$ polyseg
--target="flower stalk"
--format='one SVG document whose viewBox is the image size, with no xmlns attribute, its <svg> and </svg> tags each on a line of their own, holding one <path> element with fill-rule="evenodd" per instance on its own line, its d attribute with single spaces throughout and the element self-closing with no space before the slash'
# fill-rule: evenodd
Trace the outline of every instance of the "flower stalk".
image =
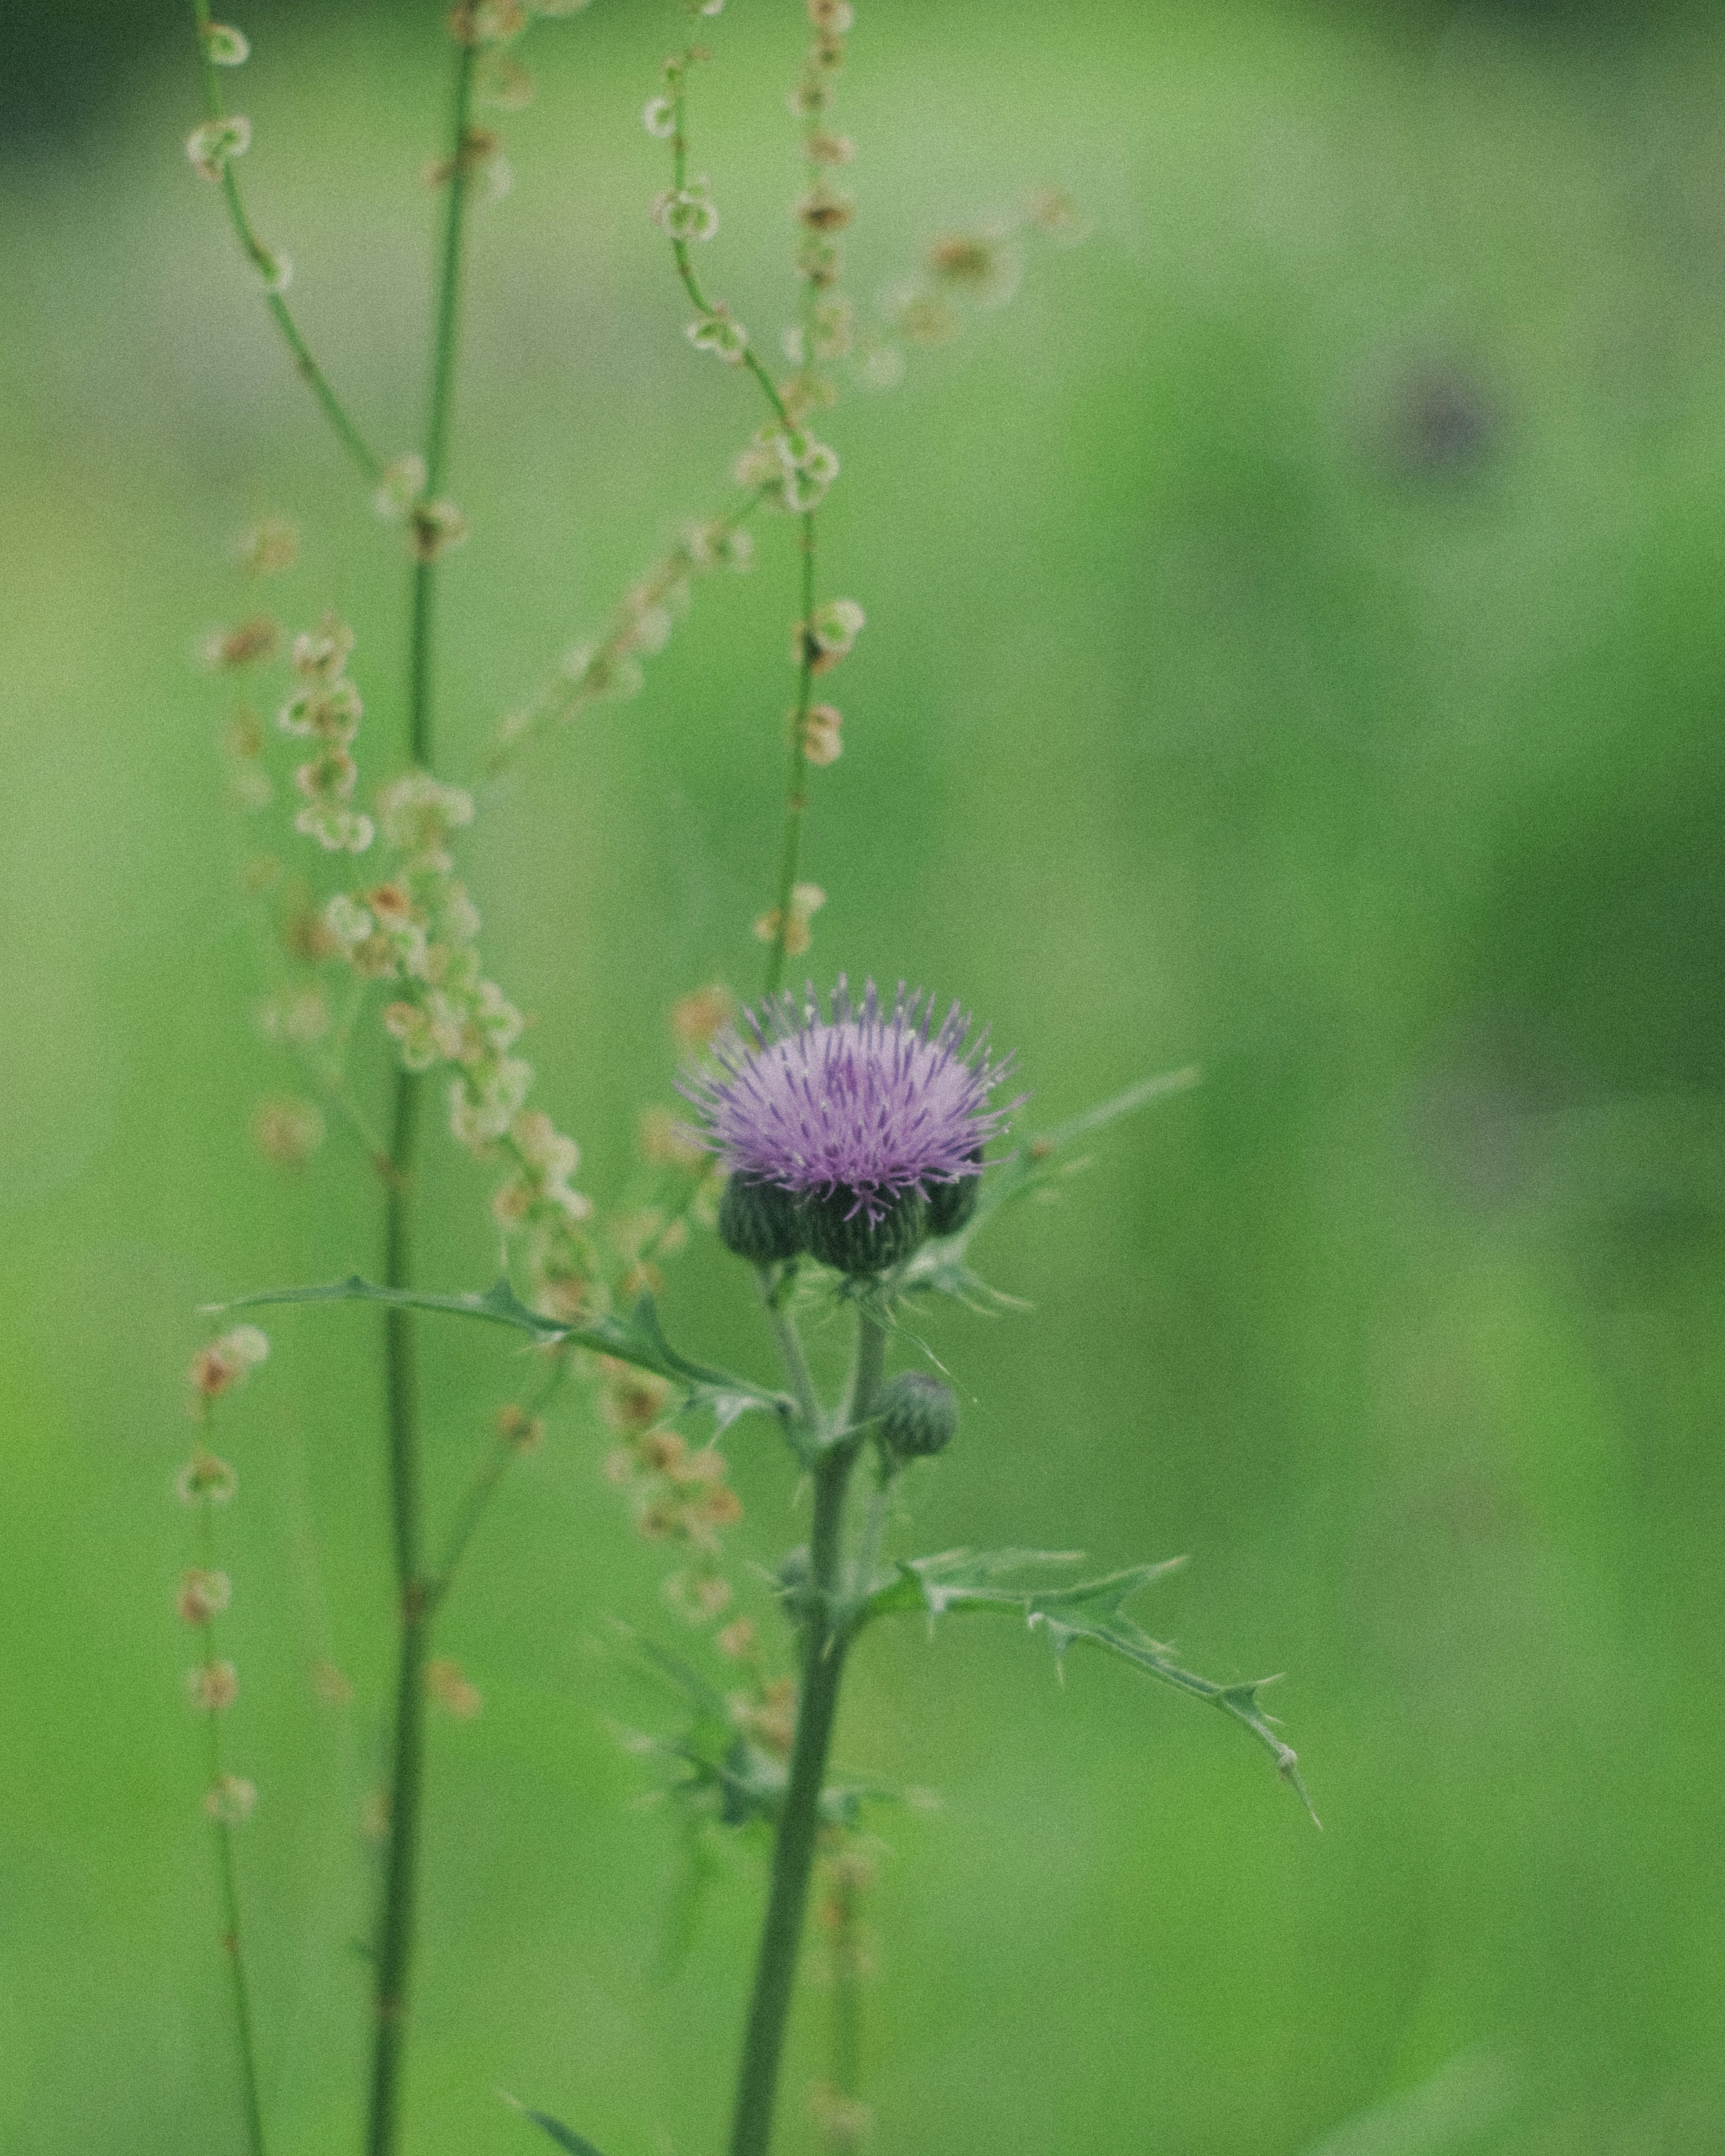
<svg viewBox="0 0 1725 2156">
<path fill-rule="evenodd" d="M 814 1509 L 810 1544 L 810 1589 L 803 1625 L 801 1689 L 788 1774 L 774 1837 L 771 1879 L 743 2043 L 728 2156 L 765 2156 L 768 2150 L 786 2028 L 821 1825 L 822 1799 L 848 1650 L 856 1627 L 859 1594 L 847 1577 L 844 1528 L 849 1486 L 884 1368 L 887 1334 L 876 1317 L 860 1308 L 854 1366 L 836 1435 L 822 1431 L 814 1471 Z"/>
<path fill-rule="evenodd" d="M 311 390 L 344 451 L 368 484 L 375 485 L 383 475 L 384 465 L 351 417 L 310 349 L 282 294 L 289 274 L 285 259 L 259 239 L 251 223 L 232 162 L 237 148 L 198 162 L 199 171 L 218 180 L 239 247 L 264 282 L 266 305 L 288 348 L 294 367 Z M 232 126 L 220 84 L 217 56 L 223 31 L 212 19 L 208 0 L 193 0 L 208 127 L 219 131 Z M 243 59 L 245 50 L 243 42 L 232 49 Z M 249 127 L 240 139 L 240 147 L 249 140 Z"/>
<path fill-rule="evenodd" d="M 393 2156 L 398 2144 L 416 1923 L 423 1791 L 426 1678 L 436 1597 L 423 1570 L 423 1506 L 417 1363 L 413 1321 L 407 1311 L 393 1307 L 386 1313 L 386 1376 L 389 1476 L 398 1604 L 398 1670 L 384 1886 L 377 1939 L 373 2046 L 366 2156 Z M 439 254 L 425 449 L 425 501 L 435 501 L 446 464 L 452 410 L 470 161 L 466 155 L 475 56 L 473 43 L 458 36 L 452 96 L 446 204 Z M 411 1209 L 418 1157 L 419 1079 L 400 1068 L 395 1075 L 385 1215 L 385 1279 L 392 1288 L 412 1285 Z M 428 767 L 432 754 L 433 639 L 438 550 L 421 544 L 413 566 L 408 662 L 408 752 L 416 768 Z"/>
</svg>

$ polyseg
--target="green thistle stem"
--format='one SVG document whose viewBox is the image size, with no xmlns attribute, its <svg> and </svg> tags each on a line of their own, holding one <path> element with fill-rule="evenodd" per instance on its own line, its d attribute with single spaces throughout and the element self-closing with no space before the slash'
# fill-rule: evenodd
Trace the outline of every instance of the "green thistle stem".
<svg viewBox="0 0 1725 2156">
<path fill-rule="evenodd" d="M 852 1625 L 845 1596 L 843 1529 L 846 1494 L 861 1440 L 849 1437 L 825 1449 L 814 1468 L 814 1513 L 810 1546 L 811 1595 L 804 1635 L 802 1685 L 788 1780 L 776 1829 L 771 1881 L 744 2040 L 729 2151 L 731 2156 L 768 2156 L 785 2033 L 821 1822 L 821 1799 Z M 855 1358 L 840 1429 L 866 1420 L 884 1369 L 886 1333 L 874 1318 L 860 1312 Z"/>
</svg>

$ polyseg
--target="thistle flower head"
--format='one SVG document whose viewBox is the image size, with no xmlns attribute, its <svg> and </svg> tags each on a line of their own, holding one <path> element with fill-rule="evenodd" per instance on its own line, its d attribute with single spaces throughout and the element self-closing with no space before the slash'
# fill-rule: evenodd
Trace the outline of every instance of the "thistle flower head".
<svg viewBox="0 0 1725 2156">
<path fill-rule="evenodd" d="M 985 1035 L 972 1040 L 972 1022 L 955 1004 L 938 1026 L 932 998 L 901 986 L 886 1009 L 871 982 L 856 1006 L 841 975 L 824 1015 L 811 988 L 802 1002 L 788 995 L 770 1000 L 714 1043 L 716 1068 L 691 1075 L 681 1090 L 701 1113 L 701 1140 L 734 1173 L 798 1194 L 845 1200 L 849 1211 L 876 1221 L 901 1198 L 978 1175 L 983 1145 L 998 1133 L 1009 1109 L 989 1109 L 988 1098 L 1011 1067 L 988 1056 Z"/>
</svg>

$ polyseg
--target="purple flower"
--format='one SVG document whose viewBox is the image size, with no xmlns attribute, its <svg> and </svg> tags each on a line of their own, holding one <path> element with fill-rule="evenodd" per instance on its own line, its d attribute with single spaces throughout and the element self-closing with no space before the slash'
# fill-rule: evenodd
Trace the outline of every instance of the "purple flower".
<svg viewBox="0 0 1725 2156">
<path fill-rule="evenodd" d="M 842 975 L 832 994 L 830 1019 L 824 1016 L 811 986 L 801 1003 L 789 993 L 771 999 L 715 1042 L 716 1070 L 691 1075 L 680 1088 L 702 1113 L 701 1142 L 734 1173 L 800 1195 L 848 1196 L 848 1212 L 875 1221 L 907 1193 L 929 1197 L 934 1186 L 954 1186 L 980 1174 L 982 1150 L 1019 1101 L 990 1110 L 987 1099 L 1012 1065 L 988 1059 L 986 1033 L 970 1042 L 971 1022 L 955 1004 L 937 1029 L 932 998 L 899 986 L 889 1012 L 882 1010 L 872 981 L 855 1009 Z"/>
</svg>

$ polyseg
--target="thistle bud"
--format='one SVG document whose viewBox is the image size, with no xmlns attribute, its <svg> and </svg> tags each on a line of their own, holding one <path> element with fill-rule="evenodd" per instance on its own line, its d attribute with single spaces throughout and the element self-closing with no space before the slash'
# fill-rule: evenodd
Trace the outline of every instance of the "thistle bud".
<svg viewBox="0 0 1725 2156">
<path fill-rule="evenodd" d="M 864 1276 L 887 1270 L 908 1258 L 927 1235 L 927 1210 L 925 1200 L 913 1188 L 897 1195 L 871 1217 L 869 1207 L 857 1194 L 842 1184 L 829 1193 L 814 1194 L 806 1206 L 808 1248 L 818 1260 L 851 1276 Z"/>
<path fill-rule="evenodd" d="M 902 1460 L 932 1457 L 945 1450 L 956 1433 L 959 1417 L 957 1400 L 948 1386 L 922 1372 L 904 1372 L 890 1381 L 877 1399 L 880 1440 L 890 1453 Z"/>
<path fill-rule="evenodd" d="M 769 1182 L 737 1173 L 727 1180 L 720 1208 L 717 1234 L 727 1250 L 758 1266 L 783 1262 L 799 1255 L 808 1245 L 808 1224 L 804 1207 L 796 1194 Z"/>
</svg>

